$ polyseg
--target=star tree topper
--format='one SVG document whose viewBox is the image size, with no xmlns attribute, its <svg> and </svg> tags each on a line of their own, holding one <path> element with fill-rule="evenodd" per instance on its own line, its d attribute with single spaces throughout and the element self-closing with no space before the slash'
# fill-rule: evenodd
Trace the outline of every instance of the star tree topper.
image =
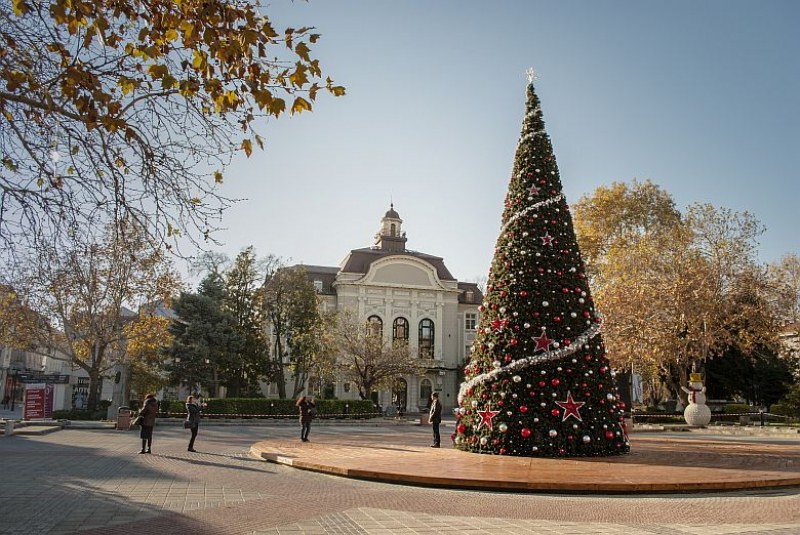
<svg viewBox="0 0 800 535">
<path fill-rule="evenodd" d="M 582 422 L 582 418 L 579 413 L 579 409 L 587 402 L 575 402 L 570 392 L 568 391 L 567 397 L 566 401 L 556 401 L 555 403 L 565 411 L 562 418 L 562 422 L 569 418 L 571 416 L 575 417 L 577 420 Z"/>
<path fill-rule="evenodd" d="M 476 430 L 480 430 L 480 429 L 484 424 L 487 425 L 490 431 L 494 429 L 493 428 L 492 419 L 501 411 L 492 411 L 488 405 L 483 411 L 475 411 L 480 415 L 481 419 Z"/>
</svg>

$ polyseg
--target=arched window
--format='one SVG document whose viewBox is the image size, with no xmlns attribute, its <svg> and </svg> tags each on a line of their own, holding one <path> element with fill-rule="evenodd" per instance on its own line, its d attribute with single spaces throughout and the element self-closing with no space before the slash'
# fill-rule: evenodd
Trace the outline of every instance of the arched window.
<svg viewBox="0 0 800 535">
<path fill-rule="evenodd" d="M 428 407 L 430 404 L 430 400 L 432 392 L 432 384 L 430 380 L 426 378 L 423 378 L 420 383 L 420 387 L 419 396 L 420 397 L 418 405 L 424 407 Z"/>
<path fill-rule="evenodd" d="M 432 320 L 428 319 L 422 319 L 419 324 L 418 344 L 419 358 L 433 358 L 434 340 L 434 324 Z"/>
<path fill-rule="evenodd" d="M 375 315 L 371 315 L 373 316 L 368 317 L 366 326 L 367 330 L 367 335 L 373 337 L 382 337 L 383 331 L 383 323 L 381 318 Z"/>
<path fill-rule="evenodd" d="M 409 335 L 409 327 L 408 322 L 404 317 L 399 317 L 394 320 L 393 325 L 393 341 L 406 344 L 408 343 Z"/>
<path fill-rule="evenodd" d="M 396 227 L 394 223 L 393 222 L 390 226 L 390 234 L 392 237 L 396 236 Z"/>
</svg>

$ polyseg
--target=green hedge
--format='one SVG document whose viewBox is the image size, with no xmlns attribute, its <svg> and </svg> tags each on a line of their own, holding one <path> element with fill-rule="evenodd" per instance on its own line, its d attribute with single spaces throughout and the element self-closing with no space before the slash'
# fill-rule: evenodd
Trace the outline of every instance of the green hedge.
<svg viewBox="0 0 800 535">
<path fill-rule="evenodd" d="M 91 411 L 74 409 L 72 410 L 61 410 L 53 411 L 52 419 L 57 420 L 94 421 L 105 420 L 108 412 L 105 410 Z"/>
<path fill-rule="evenodd" d="M 754 408 L 747 404 L 737 403 L 730 403 L 725 405 L 725 410 L 723 411 L 727 414 L 745 413 L 749 413 L 758 412 L 757 410 L 753 409 Z"/>
<path fill-rule="evenodd" d="M 203 401 L 208 405 L 203 409 L 203 418 L 278 418 L 293 419 L 299 417 L 299 411 L 293 399 L 237 398 L 226 398 L 222 399 L 210 398 Z M 355 418 L 359 419 L 379 416 L 380 412 L 376 410 L 372 402 L 368 400 L 317 400 L 317 418 L 329 419 L 342 418 Z M 186 413 L 185 402 L 176 400 L 161 401 L 161 416 L 183 417 Z"/>
<path fill-rule="evenodd" d="M 797 419 L 796 418 L 800 417 L 800 410 L 790 404 L 781 402 L 778 402 L 771 405 L 770 412 L 775 414 L 789 417 Z"/>
</svg>

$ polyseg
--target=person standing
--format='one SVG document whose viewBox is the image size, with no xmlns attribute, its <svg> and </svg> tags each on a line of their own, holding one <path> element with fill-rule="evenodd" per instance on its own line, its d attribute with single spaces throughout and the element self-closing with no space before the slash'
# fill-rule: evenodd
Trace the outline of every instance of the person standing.
<svg viewBox="0 0 800 535">
<path fill-rule="evenodd" d="M 153 429 L 156 422 L 156 417 L 159 410 L 159 403 L 152 392 L 145 396 L 144 404 L 138 415 L 143 418 L 140 428 L 140 437 L 142 441 L 142 446 L 140 454 L 150 454 L 151 452 Z"/>
<path fill-rule="evenodd" d="M 194 396 L 189 395 L 186 402 L 186 408 L 187 412 L 186 425 L 191 432 L 191 437 L 187 451 L 191 452 L 195 452 L 194 445 L 197 434 L 198 433 L 201 409 L 199 404 L 195 402 Z"/>
<path fill-rule="evenodd" d="M 10 399 L 10 397 L 7 393 L 2 399 L 2 403 L 3 409 L 9 409 Z"/>
<path fill-rule="evenodd" d="M 429 420 L 432 426 L 433 434 L 433 443 L 430 447 L 436 448 L 440 448 L 440 425 L 442 417 L 442 405 L 438 398 L 438 393 L 434 392 L 431 395 L 431 405 L 429 413 Z"/>
<path fill-rule="evenodd" d="M 316 407 L 315 403 L 312 399 L 305 396 L 300 396 L 297 401 L 296 404 L 299 409 L 300 417 L 299 419 L 301 424 L 301 441 L 305 442 L 309 441 L 308 437 L 312 421 L 316 411 L 315 407 Z"/>
</svg>

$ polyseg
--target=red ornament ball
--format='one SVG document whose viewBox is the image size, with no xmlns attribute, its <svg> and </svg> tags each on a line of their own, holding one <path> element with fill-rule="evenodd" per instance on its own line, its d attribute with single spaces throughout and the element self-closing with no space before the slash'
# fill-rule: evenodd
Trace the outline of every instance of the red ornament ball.
<svg viewBox="0 0 800 535">
<path fill-rule="evenodd" d="M 531 430 L 527 428 L 523 428 L 521 431 L 521 435 L 523 438 L 527 438 L 530 437 L 531 433 Z"/>
<path fill-rule="evenodd" d="M 523 414 L 528 412 L 528 407 L 524 405 L 522 407 L 521 405 L 519 409 L 522 414 L 523 412 Z"/>
<path fill-rule="evenodd" d="M 553 409 L 552 408 L 551 413 L 553 417 L 557 417 L 560 416 L 560 410 L 558 409 Z"/>
<path fill-rule="evenodd" d="M 605 436 L 606 440 L 613 440 L 614 436 L 614 433 L 611 431 L 609 430 L 605 432 Z"/>
<path fill-rule="evenodd" d="M 466 430 L 466 428 L 465 424 L 462 423 L 458 425 L 456 429 L 458 434 L 464 434 Z"/>
<path fill-rule="evenodd" d="M 560 380 L 557 378 L 555 378 L 551 380 L 551 385 L 554 387 L 558 386 L 560 384 Z"/>
</svg>

